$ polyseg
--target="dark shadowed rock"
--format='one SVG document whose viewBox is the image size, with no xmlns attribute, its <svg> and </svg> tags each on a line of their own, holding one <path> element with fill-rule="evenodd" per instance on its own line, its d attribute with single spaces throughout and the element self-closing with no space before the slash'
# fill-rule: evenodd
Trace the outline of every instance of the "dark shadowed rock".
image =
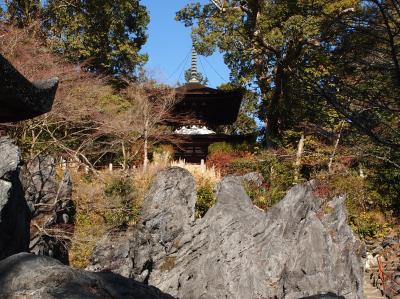
<svg viewBox="0 0 400 299">
<path fill-rule="evenodd" d="M 30 252 L 37 254 L 50 256 L 57 259 L 63 263 L 68 265 L 68 252 L 67 247 L 74 228 L 75 208 L 72 198 L 72 185 L 69 173 L 66 169 L 60 182 L 56 179 L 55 164 L 54 159 L 50 156 L 45 156 L 39 155 L 23 167 L 21 178 L 25 193 L 25 198 L 31 211 L 32 216 L 30 234 Z"/>
<path fill-rule="evenodd" d="M 13 144 L 10 139 L 4 137 L 0 137 L 0 260 L 13 254 L 28 250 L 29 238 L 29 219 L 30 221 L 29 210 L 25 201 L 21 184 L 19 178 L 20 166 L 21 162 L 19 148 Z"/>
<path fill-rule="evenodd" d="M 4 260 L 0 261 L 0 298 L 94 298 L 119 298 L 142 299 L 173 299 L 173 297 L 163 293 L 155 288 L 112 273 L 93 273 L 71 268 L 62 264 L 58 261 L 49 257 L 43 256 L 38 256 L 26 253 L 22 253 L 12 256 Z"/>
<path fill-rule="evenodd" d="M 0 123 L 5 122 L 13 122 L 32 118 L 43 114 L 50 111 L 53 103 L 58 84 L 58 79 L 56 78 L 44 81 L 38 81 L 31 83 L 23 76 L 0 54 Z"/>
<path fill-rule="evenodd" d="M 303 298 L 364 298 L 362 289 L 363 271 L 361 260 L 363 246 L 348 226 L 342 197 L 329 202 L 324 202 L 314 196 L 312 183 L 294 186 L 287 194 L 285 198 L 266 213 L 254 207 L 241 184 L 243 178 L 231 177 L 225 178 L 216 188 L 217 202 L 202 219 L 192 225 L 196 191 L 192 176 L 184 169 L 172 168 L 162 172 L 156 177 L 143 210 L 142 220 L 137 227 L 113 231 L 100 242 L 92 257 L 90 270 L 109 270 L 147 282 L 174 296 L 181 298 Z"/>
</svg>

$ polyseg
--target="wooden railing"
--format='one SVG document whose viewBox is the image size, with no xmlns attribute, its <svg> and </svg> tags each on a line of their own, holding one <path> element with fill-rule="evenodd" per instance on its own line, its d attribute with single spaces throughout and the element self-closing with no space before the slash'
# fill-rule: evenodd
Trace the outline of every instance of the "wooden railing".
<svg viewBox="0 0 400 299">
<path fill-rule="evenodd" d="M 396 282 L 394 275 L 395 275 L 396 271 L 394 271 L 390 274 L 385 273 L 384 265 L 380 256 L 377 257 L 378 267 L 379 277 L 381 280 L 383 294 L 389 298 L 392 298 L 400 294 L 400 283 Z"/>
</svg>

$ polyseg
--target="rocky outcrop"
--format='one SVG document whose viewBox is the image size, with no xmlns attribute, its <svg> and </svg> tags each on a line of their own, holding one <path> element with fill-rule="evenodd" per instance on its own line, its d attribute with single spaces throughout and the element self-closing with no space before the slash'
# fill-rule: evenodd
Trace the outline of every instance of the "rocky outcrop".
<svg viewBox="0 0 400 299">
<path fill-rule="evenodd" d="M 55 163 L 53 157 L 39 155 L 23 167 L 21 176 L 26 199 L 32 215 L 30 234 L 30 240 L 29 251 L 39 255 L 45 255 L 53 257 L 65 264 L 69 261 L 67 248 L 70 242 L 74 227 L 75 207 L 72 198 L 72 185 L 70 175 L 66 169 L 60 182 L 56 179 Z"/>
<path fill-rule="evenodd" d="M 141 221 L 138 225 L 138 229 L 130 227 L 119 228 L 108 233 L 95 249 L 91 259 L 91 264 L 87 269 L 93 271 L 112 271 L 127 277 L 133 277 L 137 280 L 147 282 L 154 268 L 154 264 L 158 265 L 166 257 L 166 253 L 176 247 L 175 241 L 190 230 L 195 220 L 194 206 L 196 202 L 195 183 L 192 177 L 188 172 L 178 168 L 171 168 L 168 172 L 163 171 L 153 183 L 149 192 L 149 196 L 145 199 Z"/>
<path fill-rule="evenodd" d="M 363 298 L 362 284 L 363 274 L 361 259 L 364 248 L 348 226 L 342 198 L 337 198 L 329 202 L 324 202 L 314 196 L 312 183 L 294 186 L 284 199 L 266 213 L 254 207 L 241 185 L 243 178 L 231 177 L 225 178 L 216 189 L 217 202 L 200 221 L 193 221 L 196 192 L 193 178 L 187 171 L 177 168 L 171 168 L 158 174 L 145 202 L 140 223 L 135 228 L 129 227 L 112 231 L 99 244 L 94 252 L 89 269 L 97 271 L 108 270 L 141 280 L 157 287 L 163 291 L 179 298 L 332 298 L 339 296 L 346 298 Z"/>
<path fill-rule="evenodd" d="M 25 201 L 19 176 L 21 160 L 18 147 L 13 144 L 10 139 L 4 137 L 0 137 L 0 260 L 13 254 L 28 250 L 29 238 L 29 222 L 30 218 L 29 211 Z"/>
<path fill-rule="evenodd" d="M 163 293 L 155 288 L 112 273 L 92 273 L 81 270 L 73 269 L 62 264 L 58 261 L 49 257 L 43 256 L 38 256 L 26 253 L 21 253 L 7 258 L 7 259 L 0 261 L 0 298 L 100 298 L 157 299 L 173 299 L 173 297 Z"/>
</svg>

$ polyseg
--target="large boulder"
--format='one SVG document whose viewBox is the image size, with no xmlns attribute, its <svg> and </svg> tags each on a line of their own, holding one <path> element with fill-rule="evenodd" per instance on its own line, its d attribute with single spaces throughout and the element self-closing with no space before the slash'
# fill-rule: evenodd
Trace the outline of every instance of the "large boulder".
<svg viewBox="0 0 400 299">
<path fill-rule="evenodd" d="M 54 158 L 48 155 L 38 155 L 22 168 L 21 179 L 24 189 L 26 199 L 32 215 L 30 234 L 30 252 L 40 255 L 45 255 L 53 257 L 65 264 L 69 263 L 68 252 L 68 246 L 74 229 L 75 209 L 74 203 L 72 199 L 72 185 L 70 176 L 67 170 L 65 170 L 61 179 L 57 180 L 56 176 L 55 163 Z"/>
<path fill-rule="evenodd" d="M 4 137 L 0 137 L 0 260 L 13 254 L 20 252 L 27 251 L 29 243 L 29 229 L 30 213 L 25 201 L 21 183 L 19 179 L 19 175 L 21 163 L 20 153 L 18 147 L 12 143 L 11 139 Z"/>
<path fill-rule="evenodd" d="M 255 207 L 241 185 L 242 178 L 234 177 L 225 178 L 216 189 L 217 202 L 200 221 L 193 222 L 196 192 L 194 180 L 187 171 L 177 168 L 170 168 L 158 174 L 146 200 L 140 223 L 135 228 L 129 227 L 114 230 L 99 243 L 92 257 L 89 269 L 97 271 L 108 270 L 141 280 L 179 298 L 332 298 L 339 296 L 346 298 L 364 298 L 362 289 L 363 279 L 362 256 L 364 249 L 362 244 L 353 233 L 348 225 L 342 197 L 326 202 L 314 196 L 312 183 L 297 185 L 288 192 L 285 198 L 266 213 Z"/>
<path fill-rule="evenodd" d="M 21 253 L 0 261 L 0 298 L 40 298 L 44 299 L 51 298 L 115 298 L 144 299 L 173 299 L 173 297 L 163 293 L 155 288 L 112 273 L 92 273 L 81 270 L 71 268 L 62 264 L 56 260 L 46 256 L 38 256 L 26 253 Z"/>
<path fill-rule="evenodd" d="M 133 277 L 141 281 L 147 282 L 155 265 L 159 265 L 169 252 L 175 248 L 176 242 L 185 232 L 190 230 L 195 221 L 195 213 L 194 208 L 196 201 L 195 183 L 193 177 L 185 170 L 176 167 L 160 173 L 152 185 L 144 204 L 141 220 L 137 227 L 122 227 L 111 231 L 100 241 L 91 258 L 91 265 L 86 269 L 93 271 L 111 271 L 129 277 Z"/>
</svg>

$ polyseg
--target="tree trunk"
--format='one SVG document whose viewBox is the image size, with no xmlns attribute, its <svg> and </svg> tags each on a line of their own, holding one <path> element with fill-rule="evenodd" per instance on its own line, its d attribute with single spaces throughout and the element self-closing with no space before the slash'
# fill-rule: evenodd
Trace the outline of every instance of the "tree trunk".
<svg viewBox="0 0 400 299">
<path fill-rule="evenodd" d="M 286 85 L 286 75 L 282 63 L 279 63 L 277 67 L 274 83 L 275 83 L 273 94 L 267 108 L 266 133 L 266 141 L 267 147 L 272 147 L 274 140 L 280 138 L 280 128 L 282 117 L 282 113 L 281 109 L 282 101 L 286 93 L 285 87 Z"/>
<path fill-rule="evenodd" d="M 143 171 L 146 172 L 148 167 L 148 130 L 149 120 L 147 119 L 145 120 L 144 135 L 144 146 L 143 167 Z"/>
<path fill-rule="evenodd" d="M 340 123 L 340 127 L 339 132 L 337 136 L 337 138 L 334 145 L 334 149 L 331 155 L 328 165 L 328 172 L 330 173 L 334 172 L 332 170 L 333 161 L 339 144 L 341 138 L 342 128 L 343 130 L 344 121 L 341 121 Z"/>
<path fill-rule="evenodd" d="M 302 133 L 298 144 L 298 148 L 296 156 L 295 167 L 294 183 L 297 183 L 299 179 L 300 168 L 301 164 L 302 155 L 304 151 L 304 142 L 305 140 L 304 133 Z"/>
<path fill-rule="evenodd" d="M 123 170 L 126 170 L 127 162 L 127 157 L 126 153 L 125 144 L 123 140 L 121 143 L 123 158 L 123 162 L 122 166 Z"/>
</svg>

